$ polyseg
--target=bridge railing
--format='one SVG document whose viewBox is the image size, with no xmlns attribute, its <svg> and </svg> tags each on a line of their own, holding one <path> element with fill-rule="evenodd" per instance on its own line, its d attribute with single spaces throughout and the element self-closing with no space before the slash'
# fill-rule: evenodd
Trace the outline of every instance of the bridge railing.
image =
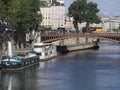
<svg viewBox="0 0 120 90">
<path fill-rule="evenodd" d="M 45 42 L 51 41 L 63 39 L 72 38 L 80 37 L 93 38 L 97 38 L 102 39 L 100 38 L 104 39 L 108 39 L 120 41 L 120 33 L 41 33 L 42 42 L 43 41 L 47 41 Z"/>
</svg>

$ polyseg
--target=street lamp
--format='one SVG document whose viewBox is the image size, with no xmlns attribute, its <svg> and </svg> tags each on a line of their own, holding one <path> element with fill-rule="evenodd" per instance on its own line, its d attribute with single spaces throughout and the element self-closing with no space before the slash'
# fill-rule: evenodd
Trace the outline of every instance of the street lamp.
<svg viewBox="0 0 120 90">
<path fill-rule="evenodd" d="M 119 21 L 119 26 L 117 30 L 117 35 L 120 30 L 120 23 Z"/>
<path fill-rule="evenodd" d="M 112 31 L 112 21 L 110 19 L 110 26 L 109 24 L 110 30 L 111 33 Z"/>
</svg>

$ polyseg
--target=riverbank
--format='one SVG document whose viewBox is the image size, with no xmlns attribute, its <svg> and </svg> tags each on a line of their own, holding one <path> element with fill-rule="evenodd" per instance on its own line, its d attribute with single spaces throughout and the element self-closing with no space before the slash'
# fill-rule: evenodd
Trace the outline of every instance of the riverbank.
<svg viewBox="0 0 120 90">
<path fill-rule="evenodd" d="M 53 44 L 57 46 L 57 51 L 60 53 L 65 53 L 73 51 L 81 50 L 92 49 L 98 49 L 99 47 L 98 42 L 100 42 L 96 39 L 92 38 L 69 38 L 71 39 L 66 39 L 53 42 Z"/>
<path fill-rule="evenodd" d="M 98 43 L 87 43 L 83 44 L 79 44 L 75 45 L 63 46 L 57 46 L 57 51 L 60 53 L 64 53 L 76 51 L 83 50 L 94 49 L 98 49 L 99 47 Z"/>
</svg>

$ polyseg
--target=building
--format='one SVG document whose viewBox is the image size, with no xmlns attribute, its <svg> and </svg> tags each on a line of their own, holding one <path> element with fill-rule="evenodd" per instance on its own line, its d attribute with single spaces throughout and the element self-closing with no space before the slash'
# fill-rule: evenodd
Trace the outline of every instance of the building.
<svg viewBox="0 0 120 90">
<path fill-rule="evenodd" d="M 120 27 L 120 16 L 100 16 L 102 22 L 98 24 L 92 23 L 94 24 L 90 24 L 90 27 L 101 27 L 104 29 L 101 31 L 107 32 L 120 31 L 119 29 Z M 66 26 L 65 24 L 66 28 L 72 28 L 70 29 L 75 30 L 74 27 L 73 22 L 73 18 L 71 17 L 66 16 Z M 82 28 L 86 26 L 86 22 L 82 22 L 84 23 L 79 23 L 78 25 L 80 33 L 82 30 Z"/>
<path fill-rule="evenodd" d="M 103 16 L 101 17 L 102 23 L 102 25 L 105 31 L 110 32 L 114 31 L 119 29 L 120 25 L 120 16 Z"/>
<path fill-rule="evenodd" d="M 48 6 L 40 7 L 41 13 L 43 17 L 43 20 L 41 24 L 42 26 L 51 27 L 53 28 L 51 29 L 57 29 L 59 27 L 65 27 L 65 11 L 64 0 L 44 0 L 42 1 L 47 1 L 47 5 Z"/>
<path fill-rule="evenodd" d="M 70 30 L 75 31 L 75 29 L 73 23 L 73 17 L 69 17 L 67 14 L 65 17 L 65 26 L 66 30 Z"/>
</svg>

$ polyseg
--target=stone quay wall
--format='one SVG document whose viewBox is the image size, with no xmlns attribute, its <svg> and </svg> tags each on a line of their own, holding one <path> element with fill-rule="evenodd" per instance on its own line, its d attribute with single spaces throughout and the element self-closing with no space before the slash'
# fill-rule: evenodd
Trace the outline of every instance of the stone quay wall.
<svg viewBox="0 0 120 90">
<path fill-rule="evenodd" d="M 98 47 L 97 40 L 93 38 L 69 38 L 71 39 L 66 39 L 53 42 L 53 44 L 57 46 L 58 53 L 59 52 L 66 52 L 78 50 L 88 49 L 96 47 Z"/>
</svg>

